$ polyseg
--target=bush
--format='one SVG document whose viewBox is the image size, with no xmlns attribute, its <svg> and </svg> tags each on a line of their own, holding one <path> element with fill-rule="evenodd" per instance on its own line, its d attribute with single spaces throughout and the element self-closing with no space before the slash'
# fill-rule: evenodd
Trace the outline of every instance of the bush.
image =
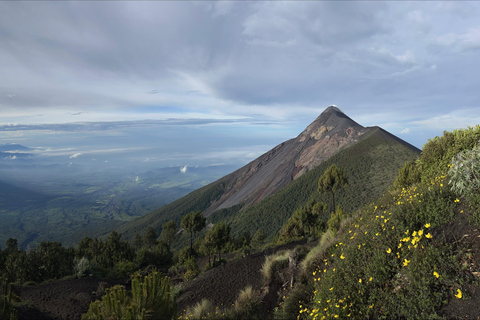
<svg viewBox="0 0 480 320">
<path fill-rule="evenodd" d="M 82 319 L 124 319 L 128 320 L 139 319 L 157 319 L 162 318 L 169 319 L 175 316 L 176 308 L 175 298 L 170 287 L 170 279 L 167 277 L 161 277 L 159 273 L 155 271 L 143 278 L 137 273 L 131 278 L 132 290 L 130 295 L 124 286 L 118 285 L 108 289 L 102 299 L 91 303 L 88 312 L 82 316 Z"/>
<path fill-rule="evenodd" d="M 184 265 L 186 269 L 186 271 L 184 275 L 184 279 L 187 281 L 194 279 L 199 273 L 199 268 L 194 257 L 192 256 L 186 260 Z"/>
<path fill-rule="evenodd" d="M 84 257 L 80 258 L 82 259 L 75 258 L 74 261 L 74 273 L 77 278 L 81 278 L 87 276 L 87 275 L 91 276 L 93 271 L 93 265 L 89 260 L 88 258 Z"/>
<path fill-rule="evenodd" d="M 259 298 L 251 286 L 249 285 L 240 291 L 239 295 L 234 304 L 235 318 L 240 319 L 255 319 L 259 316 L 260 308 L 260 300 Z"/>
</svg>

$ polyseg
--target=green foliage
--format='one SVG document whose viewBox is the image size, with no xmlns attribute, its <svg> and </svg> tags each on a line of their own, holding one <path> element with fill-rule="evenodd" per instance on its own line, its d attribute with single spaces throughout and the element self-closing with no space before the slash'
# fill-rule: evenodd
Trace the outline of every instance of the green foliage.
<svg viewBox="0 0 480 320">
<path fill-rule="evenodd" d="M 206 220 L 203 216 L 201 212 L 199 211 L 195 212 L 193 211 L 188 214 L 182 217 L 181 221 L 181 225 L 189 234 L 190 232 L 190 247 L 192 250 L 193 246 L 193 239 L 195 234 L 200 231 L 204 228 L 206 224 Z"/>
<path fill-rule="evenodd" d="M 184 264 L 186 271 L 184 275 L 184 279 L 187 281 L 194 279 L 199 273 L 199 268 L 197 263 L 195 257 L 191 256 L 187 258 Z"/>
<path fill-rule="evenodd" d="M 332 164 L 323 174 L 320 178 L 318 182 L 318 189 L 319 193 L 331 192 L 332 196 L 332 210 L 336 208 L 335 203 L 335 192 L 340 189 L 344 187 L 348 184 L 348 180 L 345 176 L 344 171 L 335 164 Z"/>
<path fill-rule="evenodd" d="M 241 290 L 234 304 L 235 319 L 261 319 L 260 315 L 261 307 L 261 302 L 258 296 L 253 288 L 250 285 Z"/>
<path fill-rule="evenodd" d="M 441 237 L 437 237 L 433 231 L 451 221 L 458 203 L 450 191 L 444 184 L 446 176 L 440 176 L 430 182 L 403 189 L 389 197 L 384 197 L 382 201 L 365 207 L 359 215 L 345 224 L 341 232 L 334 240 L 333 244 L 318 249 L 318 259 L 311 259 L 308 255 L 305 260 L 313 260 L 318 268 L 309 274 L 314 278 L 315 294 L 310 303 L 299 308 L 298 316 L 304 319 L 325 318 L 402 318 L 409 319 L 434 317 L 444 301 L 451 295 L 450 287 L 458 286 L 457 281 L 464 281 L 456 255 Z M 303 269 L 308 271 L 308 264 Z"/>
<path fill-rule="evenodd" d="M 115 286 L 106 290 L 106 294 L 101 299 L 90 304 L 88 312 L 82 316 L 82 320 L 93 319 L 136 319 L 171 319 L 175 316 L 176 308 L 175 299 L 170 287 L 170 281 L 168 277 L 163 277 L 155 271 L 143 278 L 137 272 L 131 279 L 132 289 L 130 295 L 127 291 L 124 286 Z"/>
<path fill-rule="evenodd" d="M 322 236 L 320 240 L 318 245 L 311 249 L 306 256 L 300 263 L 300 269 L 304 275 L 309 272 L 313 272 L 316 266 L 320 265 L 322 261 L 325 257 L 326 253 L 330 246 L 334 243 L 335 237 L 334 232 L 329 228 Z"/>
<path fill-rule="evenodd" d="M 3 282 L 3 295 L 0 295 L 0 319 L 5 320 L 16 320 L 17 318 L 17 312 L 13 306 L 13 303 L 11 285 L 7 282 L 6 278 Z"/>
<path fill-rule="evenodd" d="M 254 248 L 258 248 L 264 245 L 264 244 L 266 237 L 262 229 L 258 229 L 260 230 L 257 230 L 252 238 L 251 242 L 251 246 Z"/>
<path fill-rule="evenodd" d="M 164 241 L 168 244 L 169 248 L 176 234 L 178 229 L 176 224 L 175 221 L 171 220 L 162 225 L 162 232 L 161 236 L 163 241 Z"/>
<path fill-rule="evenodd" d="M 158 235 L 154 228 L 152 227 L 148 227 L 145 232 L 143 237 L 144 245 L 142 245 L 150 249 L 151 248 L 157 245 L 157 241 Z"/>
<path fill-rule="evenodd" d="M 421 171 L 416 160 L 412 159 L 413 160 L 406 161 L 403 167 L 399 171 L 398 175 L 390 189 L 395 190 L 404 188 L 409 187 L 421 181 Z"/>
<path fill-rule="evenodd" d="M 442 137 L 436 137 L 433 139 L 429 139 L 423 148 L 420 160 L 420 164 L 422 168 L 422 181 L 428 182 L 436 177 L 441 175 L 443 171 L 457 154 L 465 150 L 470 150 L 474 148 L 480 140 L 480 125 L 476 125 L 475 127 L 469 127 L 466 129 L 458 129 L 451 132 L 445 131 Z"/>
<path fill-rule="evenodd" d="M 451 166 L 448 172 L 450 179 L 449 183 L 451 186 L 452 191 L 462 196 L 468 196 L 473 193 L 477 193 L 480 189 L 480 145 L 477 145 L 476 147 L 470 150 L 465 150 L 461 152 L 455 157 L 452 160 Z"/>
<path fill-rule="evenodd" d="M 138 267 L 141 268 L 149 265 L 153 265 L 157 267 L 167 267 L 173 263 L 173 256 L 166 243 L 161 241 L 154 247 L 149 249 L 143 248 L 138 251 L 136 255 L 135 261 Z"/>
<path fill-rule="evenodd" d="M 93 265 L 89 260 L 88 258 L 84 257 L 83 257 L 79 259 L 78 258 L 74 258 L 74 274 L 77 278 L 81 278 L 92 274 L 93 270 Z"/>
<path fill-rule="evenodd" d="M 287 320 L 296 319 L 299 314 L 301 304 L 302 305 L 307 305 L 311 301 L 313 294 L 313 285 L 310 283 L 306 284 L 301 284 L 291 290 L 288 294 L 284 291 L 284 295 L 282 296 L 282 300 L 279 305 L 275 310 L 274 315 L 274 320 Z"/>
<path fill-rule="evenodd" d="M 206 237 L 208 241 L 212 241 L 215 245 L 215 249 L 217 250 L 218 256 L 218 257 L 219 262 L 221 258 L 220 255 L 221 250 L 224 249 L 230 240 L 230 233 L 231 229 L 229 225 L 226 225 L 223 221 L 214 225 L 212 229 L 208 231 Z"/>
<path fill-rule="evenodd" d="M 160 228 L 162 224 L 170 220 L 174 220 L 178 225 L 182 216 L 187 212 L 205 211 L 212 203 L 220 198 L 226 187 L 225 183 L 222 179 L 194 191 L 184 197 L 173 202 L 163 207 L 135 220 L 121 226 L 117 230 L 128 239 L 132 239 L 136 233 L 140 233 L 150 226 L 156 229 Z"/>
<path fill-rule="evenodd" d="M 309 234 L 313 238 L 315 239 L 318 231 L 323 231 L 325 227 L 324 219 L 327 209 L 327 205 L 323 203 L 319 203 L 312 201 L 304 207 L 296 210 L 284 226 L 280 229 L 278 243 L 281 244 L 297 240 Z"/>
<path fill-rule="evenodd" d="M 344 218 L 344 215 L 342 210 L 340 206 L 337 206 L 335 212 L 332 212 L 331 216 L 327 223 L 329 229 L 335 232 L 338 231 L 341 223 Z"/>
<path fill-rule="evenodd" d="M 288 185 L 253 206 L 244 208 L 233 215 L 225 217 L 225 222 L 230 223 L 232 227 L 232 232 L 235 237 L 245 231 L 249 231 L 253 235 L 257 230 L 262 229 L 267 239 L 271 240 L 287 221 L 296 209 L 306 206 L 311 201 L 331 203 L 331 195 L 327 193 L 318 194 L 318 181 L 328 167 L 334 164 L 342 168 L 349 181 L 345 188 L 337 191 L 335 195 L 336 205 L 340 204 L 347 216 L 367 203 L 369 203 L 383 195 L 394 180 L 398 171 L 407 160 L 414 159 L 419 156 L 419 151 L 411 146 L 400 143 L 383 130 L 377 128 L 363 135 L 361 141 L 349 147 L 343 149 L 321 164 L 293 181 Z M 326 215 L 321 219 L 326 222 L 331 216 Z M 217 213 L 213 213 L 209 218 L 214 219 Z"/>
</svg>

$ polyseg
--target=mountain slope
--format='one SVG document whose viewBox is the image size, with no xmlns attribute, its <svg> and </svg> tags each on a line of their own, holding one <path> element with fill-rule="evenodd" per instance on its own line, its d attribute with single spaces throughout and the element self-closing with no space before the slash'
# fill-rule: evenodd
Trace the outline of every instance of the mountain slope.
<svg viewBox="0 0 480 320">
<path fill-rule="evenodd" d="M 227 217 L 234 225 L 233 231 L 246 230 L 253 231 L 257 228 L 263 228 L 272 236 L 283 222 L 299 205 L 303 205 L 316 191 L 316 183 L 328 164 L 338 162 L 342 166 L 346 166 L 347 173 L 359 181 L 353 185 L 349 203 L 356 203 L 352 206 L 346 205 L 345 210 L 356 208 L 367 199 L 371 199 L 382 194 L 393 180 L 396 172 L 405 161 L 417 157 L 419 153 L 418 149 L 377 127 L 365 128 L 351 119 L 334 106 L 330 106 L 310 125 L 297 137 L 279 145 L 245 166 L 213 183 L 195 191 L 171 204 L 127 224 L 118 229 L 127 239 L 151 226 L 159 230 L 163 223 L 171 219 L 179 222 L 182 216 L 191 211 L 201 211 L 212 220 L 216 221 Z M 376 176 L 383 172 L 394 172 L 383 179 L 382 187 L 372 193 L 366 186 L 369 172 Z M 380 167 L 379 161 L 388 165 L 377 172 L 374 168 Z M 273 217 L 271 212 L 280 212 L 277 217 Z M 301 191 L 301 197 L 295 193 L 297 189 Z M 283 201 L 286 199 L 294 199 L 294 201 Z"/>
</svg>

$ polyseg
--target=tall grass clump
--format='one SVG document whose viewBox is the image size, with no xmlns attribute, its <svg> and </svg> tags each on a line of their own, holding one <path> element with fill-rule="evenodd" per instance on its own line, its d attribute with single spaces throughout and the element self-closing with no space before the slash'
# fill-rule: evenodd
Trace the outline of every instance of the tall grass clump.
<svg viewBox="0 0 480 320">
<path fill-rule="evenodd" d="M 194 319 L 210 319 L 214 313 L 214 308 L 212 304 L 209 300 L 204 298 L 199 302 L 193 306 L 188 308 L 187 309 L 185 318 Z"/>
<path fill-rule="evenodd" d="M 240 291 L 239 295 L 234 304 L 234 319 L 260 319 L 260 300 L 257 294 L 250 284 L 246 287 Z"/>
<path fill-rule="evenodd" d="M 306 256 L 300 263 L 301 274 L 306 274 L 312 271 L 316 268 L 314 267 L 319 265 L 325 257 L 328 248 L 334 243 L 335 237 L 334 232 L 329 228 L 321 237 L 319 241 L 318 245 L 311 249 Z"/>
<path fill-rule="evenodd" d="M 263 277 L 265 285 L 269 285 L 273 278 L 274 273 L 282 269 L 287 267 L 289 262 L 289 251 L 281 251 L 273 255 L 267 256 L 263 264 L 261 269 L 261 273 Z"/>
</svg>

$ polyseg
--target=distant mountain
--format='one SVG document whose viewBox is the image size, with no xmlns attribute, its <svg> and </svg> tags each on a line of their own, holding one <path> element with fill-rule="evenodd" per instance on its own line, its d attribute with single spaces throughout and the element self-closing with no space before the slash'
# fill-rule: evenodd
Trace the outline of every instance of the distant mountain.
<svg viewBox="0 0 480 320">
<path fill-rule="evenodd" d="M 253 232 L 261 227 L 271 237 L 297 208 L 316 196 L 316 187 L 318 178 L 330 163 L 336 163 L 344 168 L 353 180 L 351 184 L 355 189 L 350 190 L 349 197 L 355 205 L 348 205 L 343 207 L 352 210 L 382 194 L 392 182 L 401 166 L 406 161 L 419 156 L 420 150 L 378 127 L 364 127 L 355 122 L 335 106 L 330 106 L 296 138 L 284 142 L 243 167 L 211 184 L 195 191 L 167 206 L 129 223 L 118 229 L 128 239 L 138 232 L 141 233 L 148 226 L 152 226 L 160 230 L 161 224 L 171 219 L 179 221 L 182 216 L 192 210 L 199 210 L 212 221 L 225 219 L 232 224 L 234 233 L 243 230 Z"/>
<path fill-rule="evenodd" d="M 11 151 L 31 151 L 34 149 L 27 147 L 23 146 L 19 144 L 8 143 L 10 144 L 6 144 L 0 145 L 0 152 Z"/>
<path fill-rule="evenodd" d="M 24 159 L 32 156 L 30 152 L 34 150 L 34 149 L 17 144 L 9 143 L 10 144 L 6 144 L 0 145 L 0 160 L 7 160 Z"/>
</svg>

